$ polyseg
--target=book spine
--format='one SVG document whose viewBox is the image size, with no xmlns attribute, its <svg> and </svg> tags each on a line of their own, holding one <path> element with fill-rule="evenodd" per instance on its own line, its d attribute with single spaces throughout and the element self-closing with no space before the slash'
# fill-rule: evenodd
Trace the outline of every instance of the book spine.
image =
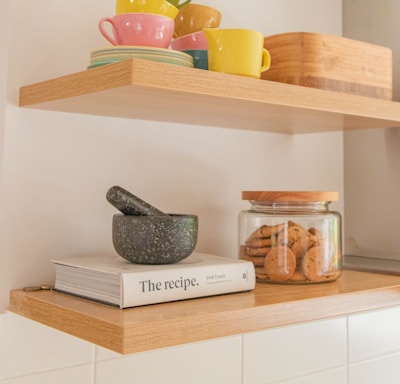
<svg viewBox="0 0 400 384">
<path fill-rule="evenodd" d="M 120 307 L 124 308 L 179 300 L 224 294 L 229 293 L 252 290 L 255 286 L 255 275 L 253 263 L 249 262 L 230 264 L 206 266 L 199 268 L 188 268 L 176 270 L 164 270 L 145 272 L 138 274 L 123 274 L 121 278 L 121 302 Z"/>
</svg>

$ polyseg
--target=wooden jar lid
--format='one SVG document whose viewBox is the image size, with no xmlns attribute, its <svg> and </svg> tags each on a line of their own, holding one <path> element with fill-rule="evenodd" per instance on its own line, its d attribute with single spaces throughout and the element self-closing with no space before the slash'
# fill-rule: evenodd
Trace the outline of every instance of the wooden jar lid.
<svg viewBox="0 0 400 384">
<path fill-rule="evenodd" d="M 338 192 L 320 191 L 242 191 L 242 200 L 259 201 L 280 201 L 303 202 L 330 202 L 339 200 L 339 196 Z"/>
</svg>

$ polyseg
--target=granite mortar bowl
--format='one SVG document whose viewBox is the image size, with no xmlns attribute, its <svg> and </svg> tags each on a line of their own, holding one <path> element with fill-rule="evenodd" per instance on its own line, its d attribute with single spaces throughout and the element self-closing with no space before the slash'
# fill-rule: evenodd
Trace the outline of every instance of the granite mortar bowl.
<svg viewBox="0 0 400 384">
<path fill-rule="evenodd" d="M 196 215 L 176 214 L 169 214 L 165 216 L 145 215 L 134 215 L 114 214 L 112 224 L 112 238 L 114 247 L 118 254 L 125 259 L 133 263 L 144 264 L 171 264 L 182 260 L 190 255 L 193 251 L 196 245 L 198 236 L 198 218 Z"/>
</svg>

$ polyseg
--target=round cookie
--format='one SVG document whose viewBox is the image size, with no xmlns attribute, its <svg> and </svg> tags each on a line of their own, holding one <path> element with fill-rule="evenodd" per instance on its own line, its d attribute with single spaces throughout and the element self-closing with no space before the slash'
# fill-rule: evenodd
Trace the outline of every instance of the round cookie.
<svg viewBox="0 0 400 384">
<path fill-rule="evenodd" d="M 248 255 L 248 260 L 252 262 L 254 265 L 255 266 L 263 267 L 264 266 L 265 256 L 252 256 Z"/>
<path fill-rule="evenodd" d="M 307 281 L 306 280 L 306 277 L 304 275 L 300 270 L 296 270 L 292 276 L 291 275 L 290 282 L 298 283 Z"/>
<path fill-rule="evenodd" d="M 307 233 L 309 240 L 309 247 L 323 246 L 324 245 L 323 236 L 323 232 L 320 230 L 316 228 L 312 227 L 311 229 L 310 227 Z"/>
<path fill-rule="evenodd" d="M 309 240 L 307 236 L 303 238 L 299 238 L 292 244 L 291 248 L 296 257 L 296 258 L 298 264 L 301 262 L 302 258 L 308 249 L 309 247 Z"/>
<path fill-rule="evenodd" d="M 283 246 L 272 247 L 268 253 L 265 259 L 264 266 L 266 272 L 269 278 L 273 281 L 279 282 L 283 282 L 289 280 L 295 272 L 296 266 L 296 257 L 290 248 Z"/>
<path fill-rule="evenodd" d="M 296 225 L 293 225 L 288 228 L 288 246 L 291 247 L 296 241 L 301 240 L 305 240 L 307 236 L 306 235 L 306 230 L 304 229 L 300 226 Z"/>
<path fill-rule="evenodd" d="M 244 243 L 249 247 L 254 248 L 262 248 L 271 246 L 272 242 L 271 238 L 253 238 L 255 239 L 248 240 Z"/>
<path fill-rule="evenodd" d="M 267 275 L 265 274 L 256 274 L 256 281 L 261 283 L 265 283 L 269 281 Z"/>
<path fill-rule="evenodd" d="M 246 251 L 248 256 L 264 256 L 264 258 L 269 251 L 270 249 L 270 247 L 263 247 L 257 248 L 247 247 Z"/>
<path fill-rule="evenodd" d="M 326 273 L 330 271 L 326 271 L 325 251 L 324 247 L 319 246 L 313 247 L 309 249 L 303 258 L 302 265 L 303 271 L 305 276 L 311 281 L 317 282 L 322 281 L 326 279 Z"/>
<path fill-rule="evenodd" d="M 281 224 L 271 225 L 273 226 L 267 225 L 263 225 L 255 230 L 249 237 L 246 243 L 247 245 L 247 242 L 250 242 L 255 239 L 264 238 L 268 238 L 284 229 L 287 225 L 284 223 L 279 223 Z"/>
<path fill-rule="evenodd" d="M 266 282 L 268 279 L 268 277 L 265 271 L 264 267 L 259 267 L 255 266 L 255 273 L 257 281 L 264 282 Z"/>
<path fill-rule="evenodd" d="M 288 227 L 286 231 L 283 231 L 278 234 L 276 240 L 276 245 L 285 245 L 289 247 L 292 247 L 295 242 L 299 240 L 303 240 L 307 238 L 306 230 L 300 226 L 292 222 L 292 224 Z"/>
</svg>

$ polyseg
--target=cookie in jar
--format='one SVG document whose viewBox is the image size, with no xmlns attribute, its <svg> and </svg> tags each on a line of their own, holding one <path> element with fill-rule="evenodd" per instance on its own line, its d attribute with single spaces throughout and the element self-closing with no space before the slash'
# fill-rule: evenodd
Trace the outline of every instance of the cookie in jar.
<svg viewBox="0 0 400 384">
<path fill-rule="evenodd" d="M 250 202 L 250 209 L 241 211 L 239 215 L 239 258 L 254 262 L 257 282 L 288 284 L 309 284 L 333 282 L 339 278 L 341 274 L 342 253 L 341 248 L 341 217 L 339 213 L 329 209 L 329 204 L 338 200 L 338 192 L 310 191 L 242 191 L 242 199 Z"/>
</svg>

